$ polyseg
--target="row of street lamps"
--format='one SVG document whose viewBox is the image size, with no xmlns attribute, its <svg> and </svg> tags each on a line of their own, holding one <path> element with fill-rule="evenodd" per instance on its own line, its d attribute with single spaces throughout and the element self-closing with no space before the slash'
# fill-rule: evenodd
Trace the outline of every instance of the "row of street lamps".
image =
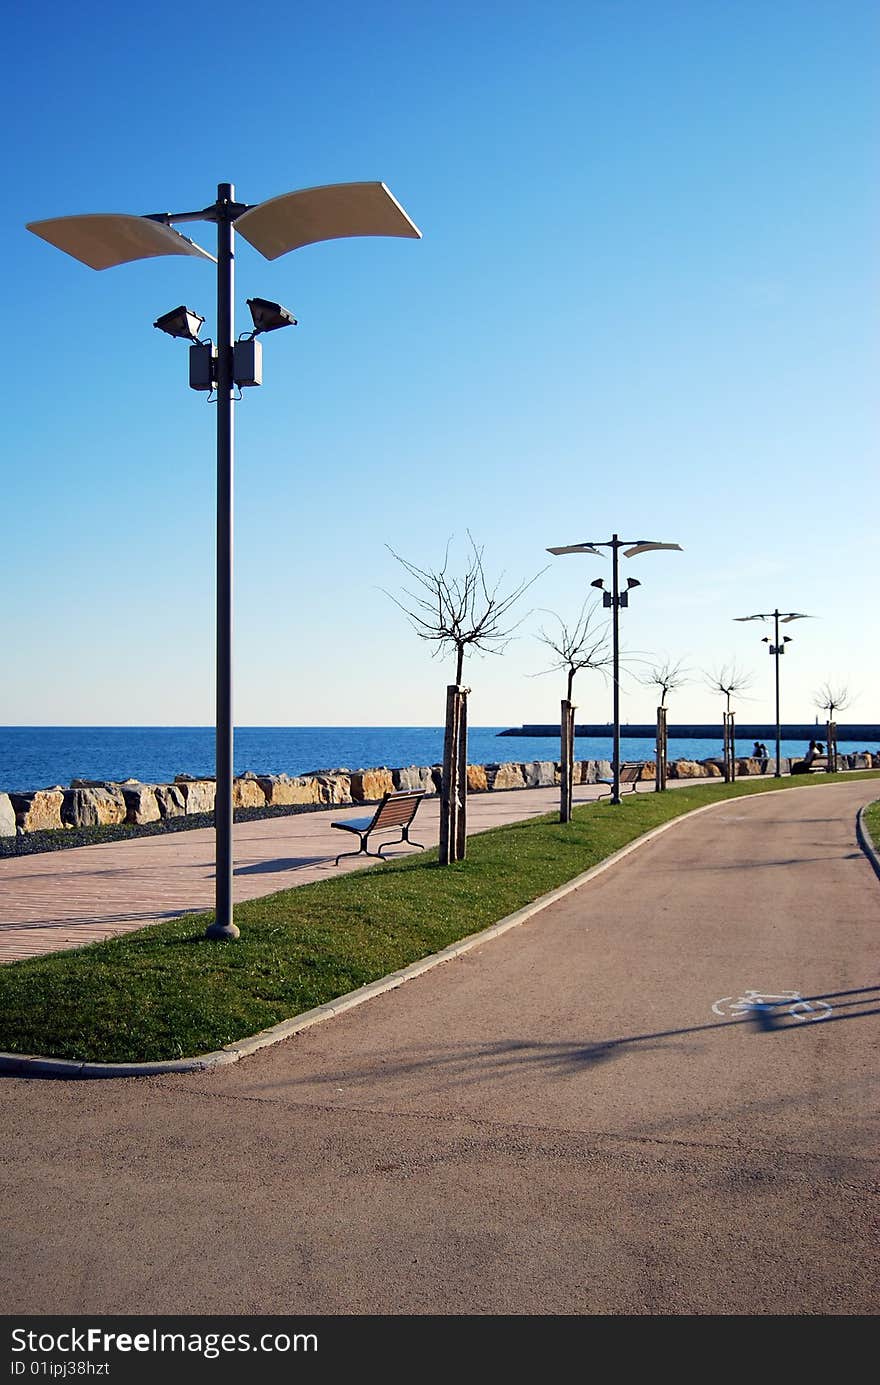
<svg viewBox="0 0 880 1385">
<path fill-rule="evenodd" d="M 612 554 L 612 590 L 606 590 L 602 578 L 593 580 L 590 585 L 602 591 L 604 607 L 612 610 L 613 751 L 611 804 L 620 804 L 620 747 L 619 610 L 628 606 L 629 590 L 642 584 L 638 580 L 628 576 L 625 589 L 621 592 L 619 582 L 619 555 L 621 548 L 625 557 L 631 558 L 650 551 L 665 550 L 683 551 L 679 544 L 644 540 L 623 540 L 615 533 L 608 541 L 589 541 L 571 545 L 549 547 L 547 551 L 553 555 L 584 554 L 602 556 L 600 549 L 609 548 Z M 775 623 L 774 639 L 765 636 L 763 642 L 769 644 L 769 653 L 775 657 L 775 694 L 776 739 L 775 778 L 781 778 L 780 656 L 785 653 L 785 645 L 791 642 L 791 636 L 779 636 L 779 624 L 809 617 L 801 613 L 776 611 L 735 618 L 738 622 L 773 619 Z"/>
<path fill-rule="evenodd" d="M 216 758 L 215 834 L 216 838 L 215 917 L 205 936 L 231 940 L 239 935 L 233 920 L 233 740 L 232 621 L 233 599 L 233 391 L 262 383 L 262 348 L 258 336 L 297 323 L 291 312 L 281 304 L 260 298 L 247 299 L 254 330 L 234 341 L 234 268 L 236 231 L 269 261 L 309 244 L 336 238 L 372 235 L 419 238 L 420 232 L 383 182 L 361 182 L 298 190 L 257 204 L 238 202 L 231 182 L 218 184 L 216 201 L 201 209 L 177 213 L 76 215 L 29 223 L 29 230 L 96 271 L 155 256 L 184 255 L 216 262 L 216 341 L 200 338 L 206 318 L 183 304 L 156 319 L 155 328 L 189 343 L 190 388 L 209 392 L 217 403 Z M 629 558 L 654 550 L 683 550 L 675 543 L 620 539 L 616 532 L 610 539 L 549 548 L 552 555 L 582 553 L 600 556 L 602 548 L 612 550 L 612 589 L 606 591 L 601 577 L 590 584 L 603 591 L 603 605 L 612 611 L 614 744 L 612 803 L 620 804 L 619 614 L 639 580 L 629 577 L 622 592 L 619 583 L 619 554 Z M 217 255 L 212 255 L 176 230 L 173 223 L 210 222 L 217 226 Z M 777 655 L 777 775 L 780 757 L 778 654 L 785 652 L 778 633 L 778 623 L 803 616 L 775 611 L 776 639 L 769 652 Z M 769 619 L 769 614 L 737 619 Z"/>
</svg>

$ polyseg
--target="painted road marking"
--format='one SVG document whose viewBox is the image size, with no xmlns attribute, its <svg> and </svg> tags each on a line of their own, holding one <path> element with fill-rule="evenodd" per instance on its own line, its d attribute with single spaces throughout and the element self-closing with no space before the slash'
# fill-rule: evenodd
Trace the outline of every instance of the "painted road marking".
<svg viewBox="0 0 880 1385">
<path fill-rule="evenodd" d="M 824 1020 L 830 1015 L 832 1008 L 826 1001 L 819 999 L 805 1000 L 799 991 L 794 990 L 772 993 L 748 989 L 740 997 L 726 996 L 714 1002 L 711 1008 L 714 1013 L 722 1017 L 741 1018 L 752 1015 L 761 1007 L 770 1007 L 777 1012 L 786 1011 L 792 1018 L 803 1021 Z"/>
</svg>

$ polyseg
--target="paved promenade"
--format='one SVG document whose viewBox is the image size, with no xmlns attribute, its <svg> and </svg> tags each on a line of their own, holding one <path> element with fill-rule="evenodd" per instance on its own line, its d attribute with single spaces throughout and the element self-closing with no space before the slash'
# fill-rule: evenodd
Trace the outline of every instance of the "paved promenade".
<svg viewBox="0 0 880 1385">
<path fill-rule="evenodd" d="M 0 1285 L 7 1314 L 75 1313 L 849 1315 L 876 1313 L 880 1298 L 876 1230 L 878 1179 L 877 1027 L 880 1016 L 880 882 L 856 843 L 855 812 L 877 794 L 877 783 L 861 781 L 739 799 L 687 818 L 516 929 L 355 1009 L 214 1073 L 103 1082 L 2 1079 L 7 1157 L 0 1161 Z M 742 1013 L 739 1003 L 753 991 L 791 998 L 769 1030 Z"/>
<path fill-rule="evenodd" d="M 213 827 L 113 843 L 0 860 L 0 963 L 87 944 L 191 911 L 214 907 L 214 834 Z M 371 815 L 374 807 L 361 805 L 259 820 L 235 825 L 234 902 L 238 903 L 375 863 L 363 857 L 334 864 L 336 854 L 357 849 L 357 837 L 331 828 L 331 822 Z M 477 794 L 468 797 L 468 834 L 559 809 L 559 789 L 548 788 Z M 420 806 L 410 835 L 430 847 L 439 842 L 439 800 L 427 797 Z M 596 799 L 602 786 L 579 786 L 575 791 L 575 804 Z M 654 792 L 647 784 L 639 792 Z M 404 846 L 398 854 L 413 854 Z"/>
</svg>

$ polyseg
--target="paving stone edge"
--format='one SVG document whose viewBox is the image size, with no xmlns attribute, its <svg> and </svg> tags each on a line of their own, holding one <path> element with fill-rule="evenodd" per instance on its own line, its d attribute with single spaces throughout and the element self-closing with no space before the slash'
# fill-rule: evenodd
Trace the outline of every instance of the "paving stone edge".
<svg viewBox="0 0 880 1385">
<path fill-rule="evenodd" d="M 722 799 L 669 820 L 638 837 L 598 864 L 497 922 L 397 971 L 322 1005 L 215 1051 L 196 1057 L 156 1062 L 130 1063 L 93 1063 L 0 1052 L 0 1074 L 35 1077 L 76 1078 L 130 1078 L 206 1071 L 233 1063 L 261 1049 L 280 1042 L 333 1016 L 345 1012 L 483 944 L 524 923 L 553 903 L 586 884 L 615 865 L 635 850 L 679 824 L 736 800 Z M 857 814 L 857 835 L 859 843 L 880 877 L 880 858 L 863 824 L 863 807 Z M 788 790 L 769 790 L 774 794 Z"/>
</svg>

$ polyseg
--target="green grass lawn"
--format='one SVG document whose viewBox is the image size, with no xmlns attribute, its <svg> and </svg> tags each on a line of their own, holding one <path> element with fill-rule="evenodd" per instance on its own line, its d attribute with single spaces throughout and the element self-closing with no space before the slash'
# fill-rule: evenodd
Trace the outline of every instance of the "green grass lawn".
<svg viewBox="0 0 880 1385">
<path fill-rule="evenodd" d="M 573 822 L 563 826 L 555 813 L 470 837 L 467 861 L 441 869 L 434 850 L 238 905 L 234 914 L 243 936 L 234 943 L 207 942 L 202 935 L 210 914 L 191 915 L 91 946 L 0 967 L 0 1051 L 94 1061 L 150 1061 L 199 1055 L 250 1035 L 379 978 L 487 926 L 583 872 L 651 828 L 706 804 L 779 788 L 797 790 L 805 781 L 768 779 L 695 786 L 661 794 L 626 794 L 620 807 L 594 803 L 575 810 Z M 809 786 L 880 777 L 877 772 L 810 777 Z"/>
</svg>

